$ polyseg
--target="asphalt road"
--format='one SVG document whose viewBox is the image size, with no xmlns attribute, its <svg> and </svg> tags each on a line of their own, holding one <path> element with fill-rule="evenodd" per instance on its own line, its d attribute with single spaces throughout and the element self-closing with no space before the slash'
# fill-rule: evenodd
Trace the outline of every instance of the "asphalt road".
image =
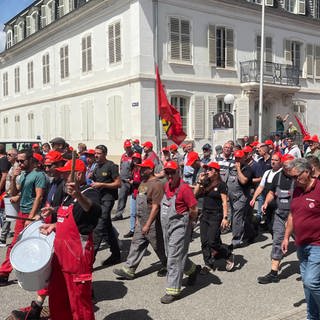
<svg viewBox="0 0 320 320">
<path fill-rule="evenodd" d="M 95 265 L 94 280 L 94 289 L 97 302 L 95 306 L 96 320 L 165 320 L 170 319 L 207 320 L 224 320 L 228 319 L 243 320 L 269 320 L 284 319 L 297 320 L 306 319 L 304 296 L 299 273 L 299 267 L 294 247 L 292 244 L 290 252 L 282 262 L 281 277 L 280 283 L 265 285 L 258 284 L 256 278 L 269 272 L 270 268 L 271 237 L 263 233 L 255 243 L 247 247 L 235 250 L 235 259 L 236 265 L 233 272 L 226 272 L 223 262 L 219 263 L 216 270 L 208 275 L 198 277 L 195 287 L 184 287 L 181 299 L 169 305 L 160 304 L 160 298 L 165 292 L 165 278 L 158 278 L 155 271 L 159 268 L 156 257 L 151 247 L 137 271 L 137 278 L 131 281 L 118 280 L 112 271 L 113 267 L 107 268 L 101 267 L 101 263 L 109 254 L 109 250 L 105 248 L 99 252 Z M 35 296 L 35 293 L 24 291 L 13 281 L 16 274 L 12 273 L 10 277 L 10 285 L 0 288 L 0 318 L 5 319 L 13 309 L 28 305 Z M 190 245 L 190 257 L 196 264 L 202 264 L 202 260 L 199 233 L 199 228 L 195 228 L 196 238 Z M 125 219 L 114 223 L 120 233 L 120 239 L 128 231 L 129 219 Z M 122 243 L 124 259 L 127 255 L 131 240 L 124 239 Z M 231 234 L 223 235 L 224 243 L 230 243 Z M 3 262 L 5 248 L 0 248 L 0 258 Z"/>
</svg>

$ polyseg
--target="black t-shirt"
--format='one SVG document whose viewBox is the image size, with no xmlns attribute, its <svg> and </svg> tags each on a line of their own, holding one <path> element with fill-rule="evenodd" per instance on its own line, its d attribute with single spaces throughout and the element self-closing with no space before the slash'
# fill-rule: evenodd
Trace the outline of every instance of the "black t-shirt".
<svg viewBox="0 0 320 320">
<path fill-rule="evenodd" d="M 292 182 L 292 178 L 288 176 L 285 175 L 283 171 L 278 172 L 273 178 L 272 183 L 270 189 L 272 191 L 275 193 L 276 191 L 277 185 L 278 187 L 279 176 L 281 173 L 280 181 L 279 185 L 280 189 L 285 190 L 290 190 Z"/>
<path fill-rule="evenodd" d="M 87 190 L 83 192 L 83 195 L 87 197 L 91 200 L 93 204 L 89 212 L 85 212 L 78 202 L 74 202 L 74 198 L 68 196 L 62 205 L 67 206 L 74 204 L 73 211 L 73 215 L 80 234 L 84 235 L 88 235 L 93 231 L 97 224 L 98 220 L 101 215 L 100 197 L 98 192 L 94 189 L 88 187 L 88 186 L 80 187 L 82 191 L 88 188 Z"/>
<path fill-rule="evenodd" d="M 4 156 L 0 158 L 0 179 L 2 175 L 2 173 L 8 173 L 11 167 L 11 163 L 8 160 L 6 156 Z M 4 188 L 5 190 L 5 184 L 3 190 L 0 190 L 1 193 L 5 191 Z"/>
<path fill-rule="evenodd" d="M 105 163 L 101 164 L 97 164 L 95 168 L 92 176 L 92 180 L 95 182 L 110 183 L 114 182 L 117 177 L 119 177 L 119 169 L 118 165 L 117 165 L 111 161 L 107 160 Z M 117 200 L 118 198 L 118 189 L 99 188 L 99 189 L 101 200 Z"/>
<path fill-rule="evenodd" d="M 199 197 L 203 197 L 203 210 L 207 210 L 214 213 L 217 212 L 222 213 L 223 208 L 222 205 L 222 201 L 221 194 L 226 194 L 227 196 L 227 185 L 225 182 L 221 181 L 217 186 L 212 188 L 208 187 L 208 192 L 203 194 L 203 195 Z"/>
<path fill-rule="evenodd" d="M 245 184 L 241 184 L 239 180 L 238 178 L 238 180 L 241 187 L 242 185 L 242 187 L 244 194 L 250 194 L 250 190 L 252 186 L 252 179 L 254 178 L 254 174 L 252 168 L 248 165 L 246 165 L 241 168 L 241 170 L 242 172 L 245 177 L 248 178 L 248 182 Z"/>
</svg>

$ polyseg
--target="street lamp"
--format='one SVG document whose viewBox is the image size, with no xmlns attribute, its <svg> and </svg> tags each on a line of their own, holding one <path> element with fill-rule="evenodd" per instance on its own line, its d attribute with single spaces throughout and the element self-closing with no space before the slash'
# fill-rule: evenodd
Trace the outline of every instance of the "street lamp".
<svg viewBox="0 0 320 320">
<path fill-rule="evenodd" d="M 234 107 L 234 103 L 235 99 L 234 95 L 230 94 L 228 94 L 224 96 L 224 103 L 227 104 L 231 105 L 232 109 L 233 117 L 233 140 L 235 143 L 236 137 L 236 111 Z"/>
</svg>

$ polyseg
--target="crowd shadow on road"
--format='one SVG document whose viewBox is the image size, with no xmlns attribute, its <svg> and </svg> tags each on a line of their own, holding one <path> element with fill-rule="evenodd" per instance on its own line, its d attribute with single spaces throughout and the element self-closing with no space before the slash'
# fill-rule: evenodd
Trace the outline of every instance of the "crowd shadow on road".
<svg viewBox="0 0 320 320">
<path fill-rule="evenodd" d="M 105 317 L 103 320 L 154 320 L 148 315 L 149 311 L 145 309 L 131 310 L 133 309 L 128 309 L 124 310 L 112 313 Z"/>
<path fill-rule="evenodd" d="M 286 279 L 295 274 L 299 274 L 300 272 L 299 265 L 299 261 L 295 261 L 295 260 L 293 261 L 286 261 L 282 263 L 281 264 L 281 272 L 279 276 L 280 280 L 282 279 Z"/>
<path fill-rule="evenodd" d="M 127 288 L 122 281 L 109 281 L 103 280 L 105 281 L 94 281 L 93 283 L 93 287 L 95 302 L 96 303 L 107 300 L 114 300 L 121 299 L 126 295 L 128 290 Z M 112 288 L 112 290 L 106 290 L 106 288 Z"/>
</svg>

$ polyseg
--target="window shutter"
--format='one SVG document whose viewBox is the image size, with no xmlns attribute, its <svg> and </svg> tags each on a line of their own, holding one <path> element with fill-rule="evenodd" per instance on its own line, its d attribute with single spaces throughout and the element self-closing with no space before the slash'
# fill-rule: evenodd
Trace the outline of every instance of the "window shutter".
<svg viewBox="0 0 320 320">
<path fill-rule="evenodd" d="M 64 47 L 60 48 L 60 77 L 62 80 L 65 76 L 64 63 L 64 48 L 62 48 Z"/>
<path fill-rule="evenodd" d="M 306 13 L 306 5 L 305 0 L 298 0 L 298 14 L 303 15 L 307 14 Z"/>
<path fill-rule="evenodd" d="M 306 73 L 307 77 L 313 77 L 313 72 L 314 58 L 313 45 L 311 44 L 307 44 L 306 49 Z"/>
<path fill-rule="evenodd" d="M 191 32 L 190 27 L 190 22 L 186 20 L 181 20 L 181 60 L 186 61 L 191 61 L 191 47 L 190 36 Z"/>
<path fill-rule="evenodd" d="M 213 117 L 217 112 L 217 100 L 215 96 L 209 96 L 208 99 L 208 115 L 207 113 L 208 124 L 207 126 L 208 130 L 207 135 L 209 139 L 212 139 L 213 131 Z"/>
<path fill-rule="evenodd" d="M 26 35 L 25 26 L 25 21 L 23 21 L 19 24 L 20 26 L 20 40 L 23 40 L 24 39 Z"/>
<path fill-rule="evenodd" d="M 216 29 L 214 25 L 209 25 L 208 30 L 208 44 L 209 58 L 209 62 L 212 66 L 216 66 Z"/>
<path fill-rule="evenodd" d="M 318 80 L 320 77 L 320 46 L 315 46 L 315 76 Z"/>
<path fill-rule="evenodd" d="M 55 0 L 52 1 L 51 17 L 51 23 L 55 21 L 56 17 L 56 4 Z"/>
<path fill-rule="evenodd" d="M 203 96 L 195 96 L 194 101 L 194 139 L 203 139 L 205 134 L 205 101 Z"/>
<path fill-rule="evenodd" d="M 266 0 L 265 3 L 266 6 L 269 6 L 273 7 L 274 5 L 274 0 Z"/>
<path fill-rule="evenodd" d="M 82 53 L 82 72 L 87 72 L 88 67 L 87 64 L 87 52 L 86 50 L 87 46 L 86 39 L 88 38 L 84 37 L 82 39 L 82 51 L 81 49 Z"/>
<path fill-rule="evenodd" d="M 180 36 L 179 38 L 180 32 L 180 22 L 178 18 L 175 18 L 171 17 L 170 20 L 170 55 L 171 59 L 176 60 L 180 60 Z"/>
<path fill-rule="evenodd" d="M 61 17 L 65 14 L 64 11 L 65 13 L 64 2 L 66 0 L 59 0 L 58 14 L 60 18 Z"/>
<path fill-rule="evenodd" d="M 28 16 L 26 18 L 26 36 L 29 37 L 27 36 L 31 35 L 31 18 L 32 17 Z"/>
<path fill-rule="evenodd" d="M 42 115 L 43 123 L 43 139 L 47 140 L 47 141 L 51 138 L 51 134 L 50 123 L 51 123 L 50 118 L 50 108 L 45 108 L 43 111 Z"/>
<path fill-rule="evenodd" d="M 32 20 L 32 33 L 37 32 L 39 29 L 39 12 L 37 11 L 31 16 L 33 17 Z"/>
<path fill-rule="evenodd" d="M 42 5 L 41 8 L 41 28 L 44 28 L 45 27 L 47 23 L 46 14 L 46 5 Z"/>
<path fill-rule="evenodd" d="M 64 105 L 61 109 L 61 132 L 62 136 L 66 138 L 66 139 L 70 139 L 70 109 L 68 105 Z"/>
<path fill-rule="evenodd" d="M 82 140 L 88 140 L 88 116 L 87 101 L 85 101 L 81 103 L 81 107 L 82 123 Z"/>
<path fill-rule="evenodd" d="M 120 62 L 121 60 L 121 27 L 120 22 L 117 22 L 114 27 L 115 29 L 115 60 L 116 62 Z"/>
<path fill-rule="evenodd" d="M 233 30 L 231 29 L 226 29 L 226 66 L 229 67 L 234 67 L 234 39 Z"/>
<path fill-rule="evenodd" d="M 87 116 L 88 126 L 88 131 L 87 138 L 89 140 L 94 140 L 94 108 L 93 101 L 91 100 L 89 100 L 87 104 L 87 108 L 88 112 Z"/>
<path fill-rule="evenodd" d="M 14 43 L 15 45 L 18 41 L 18 27 L 16 24 L 14 27 Z"/>
<path fill-rule="evenodd" d="M 88 47 L 87 54 L 87 61 L 88 67 L 87 65 L 88 71 L 91 71 L 92 69 L 92 56 L 91 39 L 91 35 L 87 37 L 87 49 Z"/>
<path fill-rule="evenodd" d="M 238 100 L 237 104 L 236 115 L 236 124 L 237 128 L 236 133 L 236 138 L 246 136 L 244 135 L 249 135 L 249 100 L 247 97 L 243 97 Z"/>
<path fill-rule="evenodd" d="M 265 61 L 270 62 L 274 61 L 273 60 L 272 53 L 272 38 L 270 37 L 266 37 L 265 40 L 265 51 L 266 49 L 265 56 Z"/>
<path fill-rule="evenodd" d="M 259 35 L 257 35 L 256 40 L 256 55 L 257 61 L 260 61 L 261 55 L 261 36 Z"/>
<path fill-rule="evenodd" d="M 114 25 L 109 25 L 108 29 L 108 33 L 109 53 L 109 63 L 111 64 L 115 62 L 114 51 L 115 42 L 114 39 Z"/>
<path fill-rule="evenodd" d="M 284 40 L 284 55 L 285 63 L 292 65 L 292 57 L 291 46 L 292 42 L 289 40 Z"/>
<path fill-rule="evenodd" d="M 115 135 L 116 139 L 122 139 L 122 100 L 120 96 L 115 96 L 115 101 L 114 105 L 115 109 L 115 117 L 114 121 L 116 129 L 115 131 Z"/>
</svg>

